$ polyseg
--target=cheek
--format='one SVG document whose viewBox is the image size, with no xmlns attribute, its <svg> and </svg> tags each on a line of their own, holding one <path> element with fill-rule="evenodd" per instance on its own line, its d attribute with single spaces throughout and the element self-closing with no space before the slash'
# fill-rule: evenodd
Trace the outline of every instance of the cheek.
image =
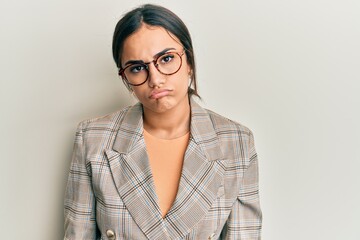
<svg viewBox="0 0 360 240">
<path fill-rule="evenodd" d="M 182 83 L 188 85 L 189 80 L 191 75 L 191 66 L 190 68 L 189 64 L 187 64 L 181 68 L 179 72 L 179 78 L 180 78 Z"/>
<path fill-rule="evenodd" d="M 138 87 L 133 87 L 133 90 L 135 95 L 139 100 L 147 98 L 146 97 L 146 95 L 148 91 L 147 90 L 146 88 L 145 90 L 145 86 L 137 86 Z M 145 85 L 147 83 L 143 84 Z"/>
<path fill-rule="evenodd" d="M 178 74 L 172 78 L 172 83 L 175 87 L 176 85 L 178 89 L 187 89 L 189 80 L 189 76 L 187 72 L 185 71 L 180 71 L 182 72 L 178 72 Z"/>
</svg>

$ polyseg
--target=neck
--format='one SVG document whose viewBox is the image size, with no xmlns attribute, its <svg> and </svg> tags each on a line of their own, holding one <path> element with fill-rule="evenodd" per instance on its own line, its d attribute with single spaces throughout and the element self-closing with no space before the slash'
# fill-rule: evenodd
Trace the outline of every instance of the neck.
<svg viewBox="0 0 360 240">
<path fill-rule="evenodd" d="M 152 135 L 158 138 L 165 139 L 173 139 L 185 135 L 190 129 L 190 107 L 188 97 L 185 97 L 183 101 L 173 108 L 161 113 L 154 112 L 144 108 L 144 129 Z"/>
</svg>

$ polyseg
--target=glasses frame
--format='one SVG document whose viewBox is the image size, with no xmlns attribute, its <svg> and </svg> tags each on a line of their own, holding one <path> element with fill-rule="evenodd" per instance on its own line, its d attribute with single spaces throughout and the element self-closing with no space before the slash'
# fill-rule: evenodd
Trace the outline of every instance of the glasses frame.
<svg viewBox="0 0 360 240">
<path fill-rule="evenodd" d="M 175 74 L 181 69 L 182 65 L 182 56 L 184 55 L 185 51 L 184 49 L 181 53 L 173 51 L 165 52 L 165 53 L 158 56 L 151 61 L 150 62 L 138 63 L 130 64 L 123 68 L 119 68 L 118 75 L 122 77 L 122 79 L 126 81 L 126 83 L 132 86 L 139 86 L 143 84 L 148 81 L 149 75 L 149 64 L 153 63 L 156 69 L 162 74 L 167 76 Z M 178 69 L 175 72 L 168 74 L 161 72 L 157 64 L 156 63 L 159 58 L 166 54 L 172 54 L 177 54 L 180 58 L 180 65 Z M 134 65 L 144 65 L 147 72 L 147 76 L 145 80 L 141 83 L 137 84 L 133 84 L 128 81 L 124 72 L 125 70 Z"/>
</svg>

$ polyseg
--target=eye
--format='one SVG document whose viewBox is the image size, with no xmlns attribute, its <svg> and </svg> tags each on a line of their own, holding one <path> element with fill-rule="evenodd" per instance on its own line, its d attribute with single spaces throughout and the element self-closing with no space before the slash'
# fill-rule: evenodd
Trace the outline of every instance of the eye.
<svg viewBox="0 0 360 240">
<path fill-rule="evenodd" d="M 161 56 L 159 60 L 160 64 L 166 64 L 170 62 L 174 59 L 174 54 L 168 53 L 170 54 L 166 54 L 162 56 Z"/>
<path fill-rule="evenodd" d="M 129 67 L 129 72 L 133 74 L 139 73 L 140 72 L 146 70 L 146 66 L 145 65 L 137 64 L 135 65 L 133 65 Z"/>
</svg>

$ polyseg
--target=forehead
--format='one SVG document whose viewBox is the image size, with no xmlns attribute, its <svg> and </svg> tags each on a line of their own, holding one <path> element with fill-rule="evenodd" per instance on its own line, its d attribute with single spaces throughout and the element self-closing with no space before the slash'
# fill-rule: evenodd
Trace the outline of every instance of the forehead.
<svg viewBox="0 0 360 240">
<path fill-rule="evenodd" d="M 121 58 L 123 62 L 130 60 L 143 60 L 148 61 L 152 60 L 153 56 L 167 48 L 173 48 L 177 51 L 181 51 L 183 47 L 177 37 L 173 35 L 167 31 L 163 28 L 158 26 L 150 26 L 145 24 L 141 24 L 143 25 L 134 33 L 129 36 L 124 42 L 122 56 Z"/>
</svg>

